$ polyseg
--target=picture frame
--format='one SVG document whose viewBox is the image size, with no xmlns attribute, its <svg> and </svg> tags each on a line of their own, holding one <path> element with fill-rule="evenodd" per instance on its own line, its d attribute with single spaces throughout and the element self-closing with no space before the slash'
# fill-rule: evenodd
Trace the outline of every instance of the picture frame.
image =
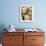
<svg viewBox="0 0 46 46">
<path fill-rule="evenodd" d="M 34 9 L 33 5 L 20 5 L 20 17 L 19 15 L 20 19 L 20 22 L 33 22 L 34 20 Z"/>
</svg>

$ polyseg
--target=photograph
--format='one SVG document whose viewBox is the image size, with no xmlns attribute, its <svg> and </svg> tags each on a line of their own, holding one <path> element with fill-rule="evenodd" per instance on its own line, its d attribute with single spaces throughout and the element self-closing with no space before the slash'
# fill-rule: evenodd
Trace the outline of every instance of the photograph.
<svg viewBox="0 0 46 46">
<path fill-rule="evenodd" d="M 21 6 L 20 7 L 20 22 L 32 22 L 33 20 L 33 9 L 32 5 L 23 5 Z"/>
</svg>

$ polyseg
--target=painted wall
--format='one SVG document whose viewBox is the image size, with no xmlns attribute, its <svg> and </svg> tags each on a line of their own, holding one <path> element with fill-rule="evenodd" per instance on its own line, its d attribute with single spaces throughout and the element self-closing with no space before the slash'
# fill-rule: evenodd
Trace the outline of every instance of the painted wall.
<svg viewBox="0 0 46 46">
<path fill-rule="evenodd" d="M 0 0 L 0 31 L 3 31 L 1 29 L 5 27 L 10 24 L 12 24 L 17 28 L 21 28 L 19 29 L 23 28 L 21 29 L 26 28 L 27 28 L 31 27 L 29 28 L 33 27 L 31 28 L 38 27 L 39 27 L 39 24 L 41 28 L 46 29 L 46 0 Z M 35 21 L 31 23 L 21 23 L 19 20 L 19 13 L 20 15 L 19 10 L 20 5 L 22 5 L 23 4 L 27 4 L 25 5 L 30 4 L 32 4 L 34 7 L 34 13 Z M 45 31 L 46 33 L 46 30 L 44 30 Z"/>
</svg>

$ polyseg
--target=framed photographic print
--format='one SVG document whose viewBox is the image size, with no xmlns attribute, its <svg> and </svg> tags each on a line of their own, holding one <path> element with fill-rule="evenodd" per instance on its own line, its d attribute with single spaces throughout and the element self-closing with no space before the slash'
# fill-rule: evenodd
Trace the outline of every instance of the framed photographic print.
<svg viewBox="0 0 46 46">
<path fill-rule="evenodd" d="M 20 8 L 20 22 L 30 22 L 34 21 L 34 7 L 31 5 L 21 5 Z"/>
</svg>

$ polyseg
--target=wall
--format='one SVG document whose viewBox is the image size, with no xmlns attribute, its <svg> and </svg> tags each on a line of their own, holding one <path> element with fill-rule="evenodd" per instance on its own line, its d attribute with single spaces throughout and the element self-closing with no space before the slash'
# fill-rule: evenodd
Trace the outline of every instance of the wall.
<svg viewBox="0 0 46 46">
<path fill-rule="evenodd" d="M 45 0 L 44 1 L 42 0 L 42 3 L 41 0 L 19 0 L 21 1 L 17 0 L 0 0 L 1 8 L 0 21 L 0 26 L 2 24 L 6 26 L 10 24 L 12 24 L 17 28 L 27 28 L 31 27 L 29 28 L 34 27 L 38 27 L 39 25 L 43 27 L 46 27 L 46 20 L 45 22 L 46 18 L 46 4 L 45 6 L 46 2 Z M 35 21 L 31 23 L 21 23 L 19 20 L 19 14 L 20 16 L 19 11 L 20 4 L 21 6 L 23 4 L 32 4 L 34 7 L 34 13 Z"/>
<path fill-rule="evenodd" d="M 26 4 L 32 4 L 32 0 L 19 0 L 21 1 L 17 0 L 1 0 L 1 9 L 0 22 L 0 26 L 2 24 L 6 26 L 10 24 L 12 24 L 17 28 L 30 28 L 28 27 L 32 28 L 30 27 L 36 27 L 38 25 L 36 21 L 35 21 L 32 23 L 22 23 L 19 21 L 19 17 L 20 13 L 19 15 L 19 9 L 20 5 L 24 4 L 28 5 Z M 36 19 L 37 19 L 36 13 L 36 11 L 35 9 L 35 13 L 34 16 L 35 14 Z M 35 4 L 35 1 L 33 5 L 34 5 L 34 7 L 36 10 L 35 6 L 34 4 Z M 39 18 L 38 17 L 38 19 L 39 19 Z"/>
</svg>

